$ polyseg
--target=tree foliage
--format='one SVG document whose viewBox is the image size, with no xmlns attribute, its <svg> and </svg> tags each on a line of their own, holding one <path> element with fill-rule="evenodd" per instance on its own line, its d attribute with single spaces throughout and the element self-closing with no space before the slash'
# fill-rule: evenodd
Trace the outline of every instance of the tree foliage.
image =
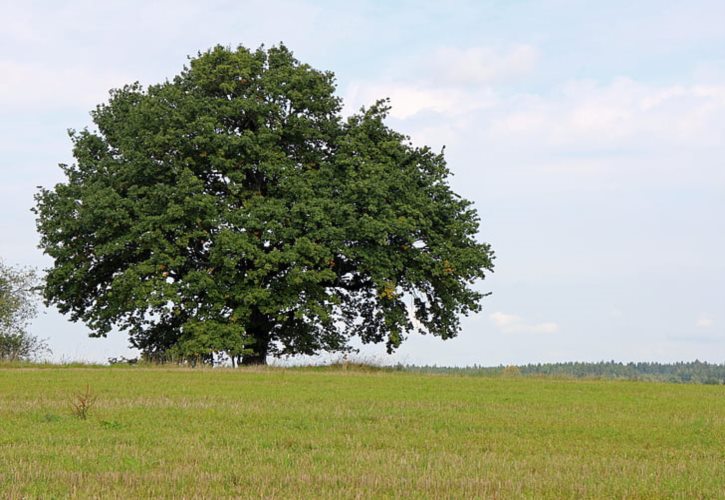
<svg viewBox="0 0 725 500">
<path fill-rule="evenodd" d="M 30 334 L 28 328 L 30 322 L 37 314 L 37 290 L 39 283 L 34 269 L 17 268 L 5 265 L 0 259 L 0 361 L 13 361 L 27 359 L 49 352 L 46 343 L 42 340 Z"/>
<path fill-rule="evenodd" d="M 447 181 L 449 174 L 443 154 L 411 145 L 409 139 L 384 125 L 389 105 L 382 100 L 344 120 L 341 115 L 341 100 L 335 96 L 334 76 L 299 62 L 285 46 L 254 50 L 216 47 L 197 56 L 172 80 L 145 88 L 136 83 L 111 92 L 109 101 L 91 113 L 96 129 L 71 133 L 75 164 L 61 165 L 67 181 L 38 193 L 36 210 L 42 247 L 55 261 L 47 276 L 45 299 L 104 337 L 113 327 L 128 331 L 132 344 L 154 359 L 173 355 L 209 360 L 221 351 L 247 363 L 263 363 L 268 355 L 307 354 L 348 349 L 352 336 L 366 343 L 385 343 L 392 352 L 413 329 L 450 339 L 459 332 L 459 315 L 479 310 L 482 295 L 471 286 L 493 267 L 491 247 L 475 240 L 480 220 L 469 202 L 452 193 Z"/>
</svg>

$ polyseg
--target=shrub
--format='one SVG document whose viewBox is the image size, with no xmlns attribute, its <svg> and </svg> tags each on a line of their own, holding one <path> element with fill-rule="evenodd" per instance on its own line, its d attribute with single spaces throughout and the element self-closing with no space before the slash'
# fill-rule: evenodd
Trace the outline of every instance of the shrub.
<svg viewBox="0 0 725 500">
<path fill-rule="evenodd" d="M 37 308 L 39 281 L 35 270 L 27 268 L 16 268 L 5 265 L 0 259 L 0 361 L 14 361 L 35 358 L 50 352 L 45 340 L 37 338 L 28 332 L 29 323 L 37 315 Z"/>
</svg>

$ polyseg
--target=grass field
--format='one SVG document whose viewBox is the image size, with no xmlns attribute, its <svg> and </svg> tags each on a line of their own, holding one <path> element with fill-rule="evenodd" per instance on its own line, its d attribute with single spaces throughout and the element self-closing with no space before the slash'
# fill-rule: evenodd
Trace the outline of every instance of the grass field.
<svg viewBox="0 0 725 500">
<path fill-rule="evenodd" d="M 725 498 L 725 387 L 656 383 L 461 376 L 339 369 L 202 369 L 126 367 L 54 368 L 0 368 L 0 497 L 222 497 L 398 497 L 695 498 Z M 98 397 L 86 421 L 73 417 L 70 408 L 71 395 L 84 391 L 87 383 Z"/>
</svg>

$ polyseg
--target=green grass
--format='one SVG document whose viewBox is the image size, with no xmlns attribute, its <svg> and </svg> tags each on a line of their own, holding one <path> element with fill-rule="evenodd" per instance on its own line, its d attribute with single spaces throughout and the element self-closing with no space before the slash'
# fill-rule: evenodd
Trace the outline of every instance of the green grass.
<svg viewBox="0 0 725 500">
<path fill-rule="evenodd" d="M 0 368 L 0 497 L 222 497 L 392 497 L 705 498 L 725 498 L 725 387 L 636 382 L 458 376 L 354 369 L 203 369 L 124 367 L 16 367 Z M 71 395 L 85 391 L 87 383 L 98 398 L 86 421 L 71 416 Z"/>
</svg>

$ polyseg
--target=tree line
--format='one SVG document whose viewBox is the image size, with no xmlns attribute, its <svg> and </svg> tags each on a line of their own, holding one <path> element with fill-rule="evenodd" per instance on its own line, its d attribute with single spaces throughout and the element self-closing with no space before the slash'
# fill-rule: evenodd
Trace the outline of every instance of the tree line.
<svg viewBox="0 0 725 500">
<path fill-rule="evenodd" d="M 535 364 L 499 366 L 495 367 L 484 367 L 478 366 L 459 368 L 428 366 L 417 367 L 413 366 L 401 367 L 406 370 L 485 375 L 526 376 L 589 378 L 653 381 L 681 383 L 725 384 L 725 363 L 718 364 L 700 361 L 667 363 L 651 362 L 618 362 L 613 361 L 587 362 L 540 363 Z"/>
</svg>

